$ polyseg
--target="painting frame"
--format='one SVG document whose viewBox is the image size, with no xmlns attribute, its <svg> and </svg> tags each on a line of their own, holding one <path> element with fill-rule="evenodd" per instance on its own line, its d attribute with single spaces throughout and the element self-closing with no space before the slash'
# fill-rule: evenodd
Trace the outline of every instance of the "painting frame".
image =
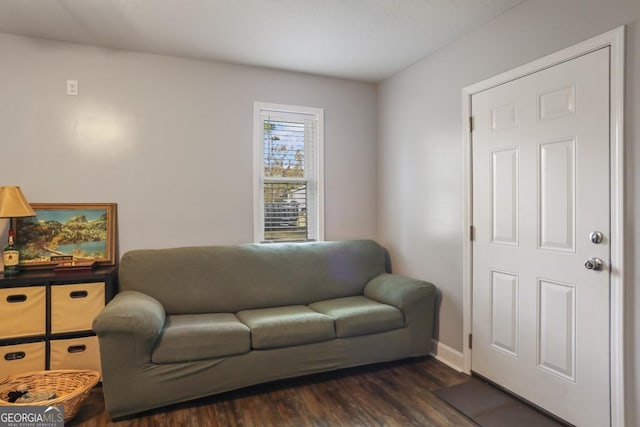
<svg viewBox="0 0 640 427">
<path fill-rule="evenodd" d="M 117 203 L 29 203 L 36 213 L 36 217 L 13 218 L 13 227 L 20 254 L 19 268 L 23 270 L 53 268 L 70 257 L 74 260 L 95 261 L 96 265 L 111 266 L 116 264 L 117 242 Z M 84 246 L 92 249 L 79 249 Z"/>
</svg>

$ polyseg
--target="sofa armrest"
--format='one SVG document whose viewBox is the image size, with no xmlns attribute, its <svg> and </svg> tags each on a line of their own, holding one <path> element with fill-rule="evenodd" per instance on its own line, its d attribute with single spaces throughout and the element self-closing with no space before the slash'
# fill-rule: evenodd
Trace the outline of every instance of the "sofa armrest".
<svg viewBox="0 0 640 427">
<path fill-rule="evenodd" d="M 392 274 L 382 274 L 371 280 L 364 289 L 364 295 L 369 298 L 378 302 L 391 305 L 401 310 L 404 316 L 405 326 L 409 333 L 410 339 L 408 344 L 410 356 L 423 356 L 429 354 L 432 348 L 433 329 L 435 314 L 435 303 L 436 289 L 434 285 L 428 282 Z"/>
<path fill-rule="evenodd" d="M 93 323 L 93 328 L 98 336 L 114 332 L 138 335 L 147 338 L 155 338 L 161 331 L 164 325 L 166 315 L 163 306 L 156 300 L 152 297 L 136 291 L 124 291 L 115 296 L 95 319 Z"/>
<path fill-rule="evenodd" d="M 108 348 L 114 343 L 135 348 L 138 360 L 150 360 L 152 349 L 164 326 L 166 315 L 164 308 L 157 300 L 150 296 L 136 291 L 123 291 L 114 297 L 93 321 L 93 329 L 101 341 L 101 350 L 103 340 Z"/>
<path fill-rule="evenodd" d="M 431 300 L 434 298 L 436 289 L 434 285 L 428 282 L 392 274 L 381 274 L 370 281 L 366 286 L 364 290 L 364 294 L 367 298 L 396 307 L 404 312 L 410 311 L 416 305 L 423 304 L 425 300 Z"/>
</svg>

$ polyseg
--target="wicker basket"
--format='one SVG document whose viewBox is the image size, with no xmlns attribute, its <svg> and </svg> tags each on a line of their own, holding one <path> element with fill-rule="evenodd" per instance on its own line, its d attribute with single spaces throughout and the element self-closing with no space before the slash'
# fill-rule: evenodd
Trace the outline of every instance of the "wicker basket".
<svg viewBox="0 0 640 427">
<path fill-rule="evenodd" d="M 0 406 L 47 406 L 64 405 L 64 422 L 68 421 L 76 415 L 82 403 L 86 398 L 93 387 L 97 384 L 101 377 L 99 372 L 90 370 L 47 370 L 27 373 L 11 376 L 0 381 Z M 8 402 L 8 392 L 15 391 L 18 386 L 26 383 L 30 391 L 56 390 L 56 397 L 49 400 L 32 403 L 14 403 Z"/>
</svg>

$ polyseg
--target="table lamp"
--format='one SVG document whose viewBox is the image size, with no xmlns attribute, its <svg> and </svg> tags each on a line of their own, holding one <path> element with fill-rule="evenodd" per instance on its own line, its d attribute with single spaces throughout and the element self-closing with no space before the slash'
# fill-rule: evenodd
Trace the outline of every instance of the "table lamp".
<svg viewBox="0 0 640 427">
<path fill-rule="evenodd" d="M 14 275 L 18 273 L 19 269 L 19 254 L 14 239 L 15 238 L 13 229 L 12 218 L 23 217 L 36 216 L 36 214 L 27 201 L 19 187 L 15 186 L 0 186 L 0 218 L 4 218 L 9 219 L 9 241 L 3 252 L 4 270 L 4 275 Z"/>
</svg>

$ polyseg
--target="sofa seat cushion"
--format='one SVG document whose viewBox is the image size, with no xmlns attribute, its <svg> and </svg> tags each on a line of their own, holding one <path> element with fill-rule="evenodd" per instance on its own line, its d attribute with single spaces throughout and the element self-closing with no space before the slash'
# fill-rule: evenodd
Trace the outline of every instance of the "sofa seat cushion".
<svg viewBox="0 0 640 427">
<path fill-rule="evenodd" d="M 377 302 L 363 296 L 353 296 L 322 301 L 309 305 L 309 308 L 315 311 L 326 315 L 335 320 L 336 337 L 349 337 L 384 332 L 404 327 L 404 317 L 401 311 L 393 306 Z"/>
<path fill-rule="evenodd" d="M 314 311 L 303 305 L 288 306 L 240 311 L 237 315 L 238 319 L 249 327 L 251 331 L 251 341 L 253 349 L 267 349 L 327 341 L 335 338 L 334 321 L 328 316 Z"/>
<path fill-rule="evenodd" d="M 238 320 L 234 314 L 220 313 L 212 314 L 198 314 L 176 315 L 167 316 L 163 331 L 158 340 L 151 356 L 153 363 L 173 363 L 222 357 L 246 353 L 250 350 L 250 333 L 249 328 Z"/>
</svg>

